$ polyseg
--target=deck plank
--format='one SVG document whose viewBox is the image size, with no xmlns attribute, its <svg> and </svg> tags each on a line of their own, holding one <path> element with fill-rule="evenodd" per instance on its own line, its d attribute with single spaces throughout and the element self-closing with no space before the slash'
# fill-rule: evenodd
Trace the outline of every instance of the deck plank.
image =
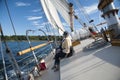
<svg viewBox="0 0 120 80">
<path fill-rule="evenodd" d="M 77 54 L 70 58 L 62 60 L 60 66 L 60 76 L 61 80 L 120 80 L 120 47 L 110 46 L 112 45 L 109 45 L 105 46 L 99 49 L 91 51 L 85 52 L 81 51 Z"/>
<path fill-rule="evenodd" d="M 45 64 L 46 62 L 47 69 L 43 71 L 41 71 L 41 76 L 35 78 L 35 80 L 59 80 L 60 78 L 60 72 L 59 71 L 55 72 L 51 69 L 54 63 L 53 57 L 54 57 L 53 52 L 52 51 L 45 59 Z"/>
</svg>

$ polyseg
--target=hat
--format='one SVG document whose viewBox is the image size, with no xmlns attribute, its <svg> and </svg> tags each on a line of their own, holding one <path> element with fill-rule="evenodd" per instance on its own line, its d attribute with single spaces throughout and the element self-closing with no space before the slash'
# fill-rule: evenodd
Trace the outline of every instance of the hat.
<svg viewBox="0 0 120 80">
<path fill-rule="evenodd" d="M 67 36 L 69 33 L 66 31 L 64 31 L 63 35 Z"/>
</svg>

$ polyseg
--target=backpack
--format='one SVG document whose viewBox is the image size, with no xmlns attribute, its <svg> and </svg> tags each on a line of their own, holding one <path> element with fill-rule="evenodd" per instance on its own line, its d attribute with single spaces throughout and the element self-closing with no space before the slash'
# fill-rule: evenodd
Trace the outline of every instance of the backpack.
<svg viewBox="0 0 120 80">
<path fill-rule="evenodd" d="M 70 52 L 67 56 L 67 57 L 71 57 L 74 53 L 75 52 L 72 46 L 70 48 Z"/>
</svg>

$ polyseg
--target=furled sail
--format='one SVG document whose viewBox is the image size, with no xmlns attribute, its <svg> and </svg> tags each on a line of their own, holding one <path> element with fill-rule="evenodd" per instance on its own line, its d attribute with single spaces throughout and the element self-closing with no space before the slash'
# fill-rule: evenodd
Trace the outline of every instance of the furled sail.
<svg viewBox="0 0 120 80">
<path fill-rule="evenodd" d="M 64 30 L 63 26 L 60 20 L 56 9 L 50 1 L 51 0 L 40 0 L 44 11 L 48 20 L 49 21 L 51 25 L 53 25 L 54 28 L 58 28 L 60 34 L 62 35 Z"/>
</svg>

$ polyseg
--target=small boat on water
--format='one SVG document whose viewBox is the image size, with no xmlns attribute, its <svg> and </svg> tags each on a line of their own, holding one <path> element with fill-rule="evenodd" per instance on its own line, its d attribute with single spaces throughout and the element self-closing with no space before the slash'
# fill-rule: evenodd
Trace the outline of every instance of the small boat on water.
<svg viewBox="0 0 120 80">
<path fill-rule="evenodd" d="M 97 29 L 96 26 L 92 23 L 93 21 L 88 16 L 88 15 L 78 0 L 74 1 L 75 2 L 77 6 L 81 7 L 83 12 L 88 20 L 88 22 L 93 26 L 91 27 L 87 26 L 86 23 L 82 22 L 82 20 L 78 17 L 74 11 L 74 7 L 73 9 L 74 4 L 65 0 L 40 0 L 40 2 L 45 13 L 47 20 L 48 18 L 49 23 L 46 23 L 51 27 L 57 30 L 58 30 L 59 35 L 62 35 L 65 30 L 59 17 L 60 14 L 69 25 L 71 30 L 70 35 L 72 39 L 72 44 L 74 48 L 75 52 L 72 57 L 66 58 L 61 60 L 60 65 L 60 70 L 56 72 L 52 71 L 51 69 L 53 65 L 55 52 L 55 47 L 56 49 L 58 45 L 59 47 L 58 39 L 57 41 L 56 36 L 55 34 L 55 39 L 51 42 L 45 31 L 41 29 L 33 30 L 32 29 L 26 30 L 26 37 L 29 45 L 28 48 L 17 52 L 15 53 L 20 56 L 28 54 L 27 56 L 20 58 L 18 62 L 9 47 L 2 29 L 2 24 L 0 25 L 1 27 L 0 29 L 1 35 L 0 41 L 1 45 L 1 50 L 3 65 L 3 69 L 0 70 L 3 74 L 1 74 L 1 80 L 119 80 L 120 78 L 120 48 L 120 21 L 118 15 L 118 9 L 116 9 L 113 3 L 113 0 L 99 0 L 98 9 L 103 12 L 102 16 L 106 21 L 108 25 L 108 29 L 104 30 L 105 29 L 101 30 L 101 34 Z M 45 43 L 41 43 L 38 45 L 32 46 L 31 42 L 29 39 L 29 34 L 31 31 L 33 35 L 33 33 L 36 32 L 42 32 L 46 37 L 46 41 Z M 10 63 L 11 65 L 6 66 L 4 57 L 3 48 L 3 44 L 5 45 L 6 53 L 9 58 Z M 10 12 L 8 5 L 7 0 L 4 0 L 7 10 L 14 32 L 16 32 L 14 28 L 15 28 L 11 17 Z M 75 31 L 74 26 L 74 18 L 84 27 L 77 31 Z M 47 30 L 51 30 L 47 27 L 46 28 Z M 44 52 L 41 55 L 40 52 Z M 38 50 L 41 49 L 40 51 Z"/>
</svg>

